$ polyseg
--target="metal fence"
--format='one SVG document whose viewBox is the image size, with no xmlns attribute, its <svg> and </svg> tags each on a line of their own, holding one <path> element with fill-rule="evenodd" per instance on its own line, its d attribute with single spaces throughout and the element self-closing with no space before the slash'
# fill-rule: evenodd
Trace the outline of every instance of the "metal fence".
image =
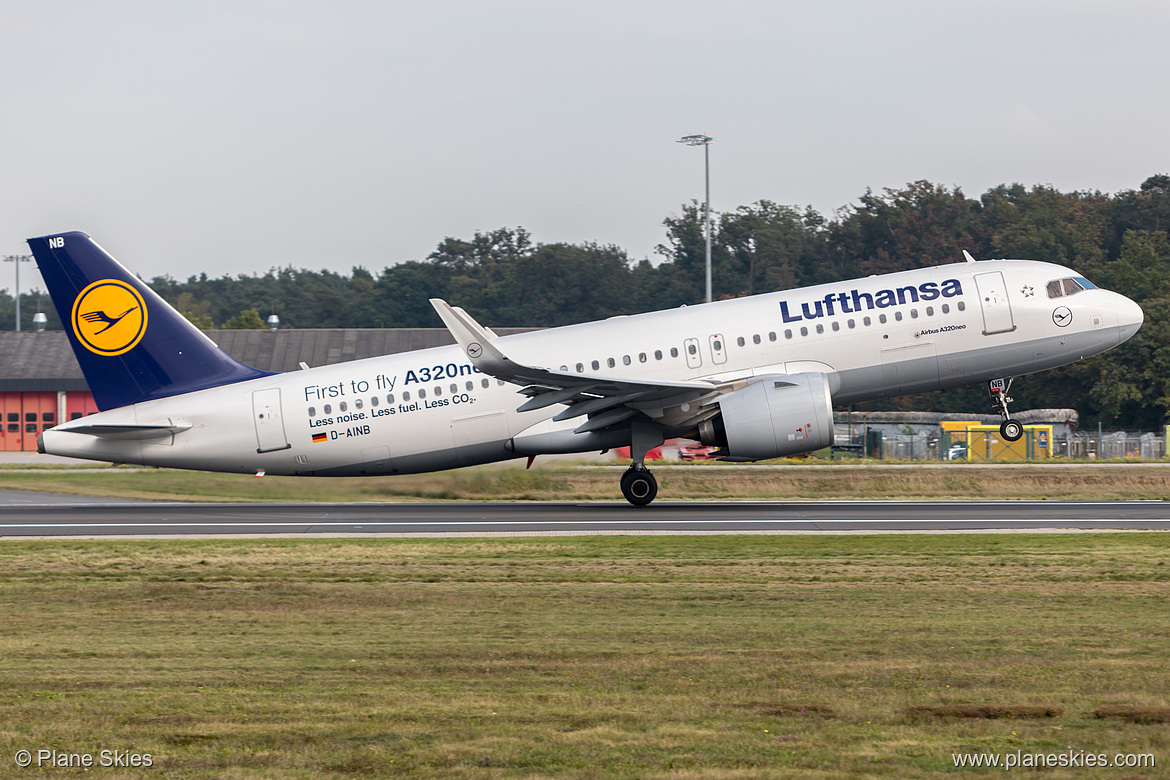
<svg viewBox="0 0 1170 780">
<path fill-rule="evenodd" d="M 1040 461 L 1053 457 L 1091 460 L 1100 459 L 1142 459 L 1149 460 L 1166 458 L 1168 433 L 1118 431 L 1112 432 L 1080 432 L 1064 435 L 1049 435 L 1042 431 L 1026 430 L 1023 438 L 1013 445 L 1005 442 L 995 432 L 941 431 L 937 430 L 908 433 L 891 433 L 887 431 L 855 428 L 853 438 L 838 432 L 838 442 L 846 445 L 834 457 L 853 456 L 892 460 L 933 461 Z"/>
</svg>

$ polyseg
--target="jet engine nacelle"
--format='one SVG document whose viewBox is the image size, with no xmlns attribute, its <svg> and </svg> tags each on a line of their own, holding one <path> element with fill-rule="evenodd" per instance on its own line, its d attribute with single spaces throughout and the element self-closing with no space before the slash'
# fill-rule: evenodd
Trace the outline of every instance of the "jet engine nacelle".
<svg viewBox="0 0 1170 780">
<path fill-rule="evenodd" d="M 759 460 L 798 454 L 825 448 L 833 444 L 833 420 L 829 377 L 823 373 L 800 373 L 802 374 L 764 376 L 742 389 L 729 394 L 719 400 L 720 414 L 700 425 L 700 437 L 704 445 L 723 447 L 727 458 L 733 460 Z"/>
</svg>

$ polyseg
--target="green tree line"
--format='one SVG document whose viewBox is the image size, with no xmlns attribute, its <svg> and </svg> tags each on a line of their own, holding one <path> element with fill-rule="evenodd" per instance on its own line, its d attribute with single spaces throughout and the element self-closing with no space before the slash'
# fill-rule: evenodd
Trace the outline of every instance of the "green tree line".
<svg viewBox="0 0 1170 780">
<path fill-rule="evenodd" d="M 1016 381 L 1016 408 L 1075 406 L 1084 424 L 1152 428 L 1164 422 L 1170 399 L 1170 234 L 1170 176 L 1155 174 L 1135 189 L 1109 195 L 1098 192 L 1061 192 L 1049 186 L 1000 185 L 973 199 L 960 190 L 924 181 L 866 194 L 830 219 L 813 210 L 762 201 L 712 215 L 713 289 L 720 299 L 959 261 L 964 249 L 981 259 L 1002 257 L 1044 260 L 1072 267 L 1100 286 L 1123 293 L 1138 301 L 1147 313 L 1144 327 L 1128 344 L 1097 359 Z M 445 237 L 428 257 L 387 266 L 375 275 L 361 266 L 344 273 L 285 268 L 258 275 L 151 279 L 155 290 L 201 327 L 257 327 L 270 312 L 278 313 L 284 328 L 440 327 L 428 299 L 442 296 L 490 326 L 554 326 L 700 302 L 704 293 L 705 243 L 701 204 L 692 202 L 664 221 L 665 237 L 655 260 L 633 261 L 621 247 L 597 244 L 537 243 L 524 228 L 501 228 L 464 239 Z M 947 411 L 990 411 L 982 386 L 882 402 L 879 407 Z M 0 291 L 0 329 L 13 326 L 13 301 L 7 291 Z M 22 326 L 30 329 L 36 296 L 22 295 Z M 49 306 L 50 327 L 60 327 Z"/>
</svg>

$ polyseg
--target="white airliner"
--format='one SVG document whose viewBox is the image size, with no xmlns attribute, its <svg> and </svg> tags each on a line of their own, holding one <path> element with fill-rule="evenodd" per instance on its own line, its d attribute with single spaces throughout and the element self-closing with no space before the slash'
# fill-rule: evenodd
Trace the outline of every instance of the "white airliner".
<svg viewBox="0 0 1170 780">
<path fill-rule="evenodd" d="M 1058 367 L 1110 349 L 1131 337 L 1144 322 L 1141 307 L 1120 294 L 1097 288 L 1073 270 L 1049 263 L 1017 260 L 965 262 L 502 337 L 440 299 L 431 301 L 458 344 L 275 375 L 236 362 L 83 233 L 72 232 L 28 240 L 101 412 L 43 432 L 38 451 L 79 458 L 176 468 L 278 475 L 345 476 L 425 472 L 546 454 L 588 452 L 630 445 L 633 464 L 621 479 L 621 491 L 633 505 L 650 504 L 658 485 L 644 464 L 645 454 L 668 438 L 691 437 L 718 448 L 728 460 L 758 460 L 822 449 L 833 444 L 833 406 L 987 381 L 1009 440 L 1018 439 L 1023 429 L 1008 413 L 1007 378 Z"/>
</svg>

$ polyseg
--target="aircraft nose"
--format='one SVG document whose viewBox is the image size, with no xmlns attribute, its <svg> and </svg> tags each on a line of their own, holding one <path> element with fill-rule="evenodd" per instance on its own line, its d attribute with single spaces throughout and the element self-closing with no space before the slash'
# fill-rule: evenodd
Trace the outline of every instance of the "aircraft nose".
<svg viewBox="0 0 1170 780">
<path fill-rule="evenodd" d="M 1138 304 L 1125 296 L 1120 296 L 1120 300 L 1117 312 L 1118 318 L 1119 344 L 1124 342 L 1133 336 L 1140 328 L 1144 321 L 1144 312 Z"/>
</svg>

